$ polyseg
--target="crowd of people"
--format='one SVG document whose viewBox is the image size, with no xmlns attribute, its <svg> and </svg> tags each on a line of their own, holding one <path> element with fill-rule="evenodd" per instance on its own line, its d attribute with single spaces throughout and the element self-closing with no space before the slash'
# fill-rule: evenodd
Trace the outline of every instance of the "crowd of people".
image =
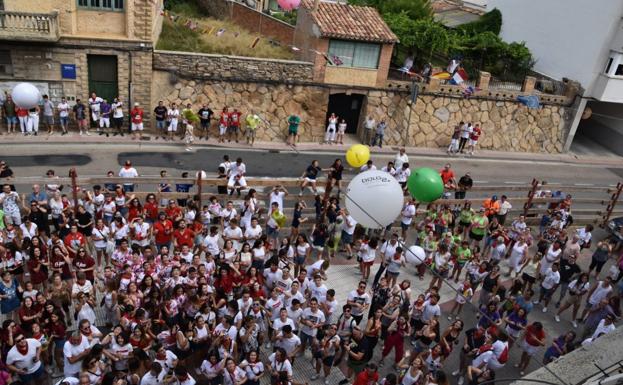
<svg viewBox="0 0 623 385">
<path fill-rule="evenodd" d="M 314 160 L 301 175 L 299 196 L 281 185 L 273 186 L 262 203 L 259 193 L 246 184 L 247 167 L 239 157 L 234 163 L 226 155 L 217 170 L 223 182 L 205 204 L 191 192 L 192 182 L 170 185 L 165 170 L 158 188 L 141 196 L 131 179 L 140 175 L 129 161 L 116 174 L 124 181 L 80 187 L 74 203 L 72 187 L 60 185 L 53 170 L 46 172 L 49 182 L 21 192 L 5 183 L 0 194 L 0 311 L 4 318 L 0 332 L 2 361 L 0 381 L 43 385 L 51 376 L 60 384 L 160 384 L 259 385 L 267 377 L 273 385 L 297 384 L 301 376 L 294 373 L 294 363 L 310 366 L 314 374 L 302 381 L 330 383 L 331 372 L 342 369 L 345 377 L 341 384 L 447 385 L 452 375 L 471 384 L 492 380 L 509 362 L 511 348 L 521 350 L 521 358 L 513 364 L 524 374 L 533 358 L 545 364 L 614 330 L 620 311 L 622 259 L 607 241 L 593 243 L 591 226 L 571 228 L 572 196 L 552 202 L 538 229 L 529 227 L 522 215 L 507 219 L 512 207 L 505 197 L 457 205 L 431 203 L 425 207 L 407 198 L 396 227 L 382 231 L 363 229 L 343 206 L 340 196 L 343 168 L 340 158 L 324 169 Z M 356 258 L 361 280 L 347 293 L 336 293 L 330 278 L 332 261 Z M 427 257 L 417 267 L 418 279 L 429 280 L 426 290 L 415 291 L 404 274 L 409 244 L 422 246 Z M 573 312 L 568 332 L 556 336 L 529 316 L 539 307 L 560 322 L 562 313 Z M 440 172 L 446 189 L 465 199 L 473 183 L 468 173 L 457 181 L 449 163 Z M 402 149 L 383 170 L 406 182 L 409 156 Z M 325 172 L 334 193 L 326 204 L 317 191 L 317 178 Z M 594 249 L 588 270 L 578 267 L 582 249 Z M 451 373 L 443 365 L 452 354 L 459 356 L 459 367 Z M 307 215 L 307 188 L 314 194 L 314 215 Z M 14 176 L 5 162 L 0 162 L 0 178 Z M 394 370 L 382 377 L 379 370 L 392 358 Z M 476 322 L 466 324 L 468 308 L 477 309 Z M 452 302 L 451 311 L 442 315 L 442 302 Z M 607 272 L 601 271 L 609 259 L 614 261 Z M 448 327 L 441 328 L 442 317 L 448 317 Z M 446 284 L 456 290 L 448 297 Z"/>
</svg>

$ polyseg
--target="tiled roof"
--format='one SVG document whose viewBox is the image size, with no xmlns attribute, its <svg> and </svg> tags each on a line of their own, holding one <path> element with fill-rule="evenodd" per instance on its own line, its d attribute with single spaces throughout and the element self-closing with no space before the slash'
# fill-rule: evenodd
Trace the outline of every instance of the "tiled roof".
<svg viewBox="0 0 623 385">
<path fill-rule="evenodd" d="M 394 43 L 398 41 L 397 37 L 386 24 L 376 9 L 371 7 L 355 6 L 342 3 L 320 1 L 317 10 L 312 11 L 314 4 L 314 0 L 302 0 L 302 6 L 308 9 L 315 24 L 319 27 L 321 35 L 324 37 L 336 38 L 350 40 L 366 41 L 384 43 Z"/>
</svg>

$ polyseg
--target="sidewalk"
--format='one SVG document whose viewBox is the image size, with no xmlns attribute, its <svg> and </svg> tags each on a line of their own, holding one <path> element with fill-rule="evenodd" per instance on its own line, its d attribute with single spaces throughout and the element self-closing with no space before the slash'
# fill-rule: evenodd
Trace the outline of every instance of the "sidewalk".
<svg viewBox="0 0 623 385">
<path fill-rule="evenodd" d="M 81 136 L 74 134 L 62 136 L 58 132 L 51 136 L 41 132 L 39 136 L 10 135 L 6 134 L 0 135 L 0 143 L 9 144 L 111 144 L 117 145 L 122 144 L 128 145 L 137 144 L 141 146 L 164 146 L 183 149 L 184 145 L 183 140 L 167 141 L 160 138 L 156 139 L 152 136 L 145 135 L 140 141 L 134 140 L 127 134 L 123 137 L 115 136 L 106 137 L 93 133 L 89 136 Z M 560 154 L 532 153 L 487 150 L 478 150 L 473 156 L 465 155 L 452 156 L 459 158 L 466 157 L 477 160 L 494 160 L 552 162 L 572 164 L 585 164 L 602 165 L 606 167 L 619 166 L 623 164 L 623 157 L 615 156 L 611 154 L 602 156 L 588 155 L 581 155 L 571 152 Z M 210 147 L 215 148 L 250 149 L 274 151 L 345 153 L 350 145 L 358 143 L 355 138 L 349 137 L 344 145 L 331 145 L 314 142 L 307 142 L 299 143 L 295 146 L 290 146 L 281 141 L 263 142 L 256 142 L 254 146 L 247 145 L 243 137 L 239 143 L 230 142 L 219 143 L 213 137 L 208 140 L 196 139 L 193 148 L 198 149 Z M 408 155 L 413 156 L 428 157 L 449 158 L 444 148 L 405 147 Z M 386 146 L 382 148 L 376 147 L 370 148 L 373 154 L 389 156 L 396 154 L 400 146 Z"/>
</svg>

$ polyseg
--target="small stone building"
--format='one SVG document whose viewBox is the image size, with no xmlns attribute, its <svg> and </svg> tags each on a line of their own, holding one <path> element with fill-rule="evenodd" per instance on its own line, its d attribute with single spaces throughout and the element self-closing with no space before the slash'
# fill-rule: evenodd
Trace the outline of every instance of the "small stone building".
<svg viewBox="0 0 623 385">
<path fill-rule="evenodd" d="M 298 59 L 314 63 L 314 81 L 345 86 L 385 87 L 394 44 L 399 40 L 383 20 L 377 10 L 371 7 L 355 6 L 340 2 L 327 2 L 319 0 L 303 0 L 297 14 L 297 26 L 295 32 L 294 45 L 300 49 Z"/>
<path fill-rule="evenodd" d="M 32 82 L 55 103 L 64 95 L 72 103 L 77 98 L 86 99 L 92 90 L 109 100 L 118 96 L 128 103 L 140 102 L 148 114 L 151 97 L 152 50 L 162 26 L 162 0 L 4 0 L 0 4 L 0 91 L 10 90 L 16 83 L 24 81 Z"/>
</svg>

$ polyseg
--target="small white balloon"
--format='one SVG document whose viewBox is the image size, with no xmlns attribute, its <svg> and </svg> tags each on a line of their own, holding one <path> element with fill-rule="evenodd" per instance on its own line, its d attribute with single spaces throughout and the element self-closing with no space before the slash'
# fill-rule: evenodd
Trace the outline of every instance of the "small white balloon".
<svg viewBox="0 0 623 385">
<path fill-rule="evenodd" d="M 20 83 L 14 87 L 11 93 L 12 98 L 15 104 L 19 107 L 26 109 L 30 109 L 36 107 L 39 103 L 41 99 L 41 93 L 35 86 L 30 83 Z"/>
<path fill-rule="evenodd" d="M 407 262 L 413 264 L 414 266 L 418 266 L 425 262 L 426 256 L 425 250 L 421 246 L 413 245 L 408 248 L 405 255 Z"/>
<path fill-rule="evenodd" d="M 200 178 L 199 177 L 201 174 L 201 179 L 206 179 L 207 177 L 207 175 L 205 171 L 201 170 L 196 172 L 196 178 Z"/>
<path fill-rule="evenodd" d="M 401 212 L 402 210 L 404 199 L 402 188 L 395 178 L 385 172 L 378 170 L 370 170 L 361 173 L 354 177 L 349 184 L 346 191 L 346 207 L 352 217 L 363 226 L 367 228 L 383 228 L 392 223 Z"/>
</svg>

